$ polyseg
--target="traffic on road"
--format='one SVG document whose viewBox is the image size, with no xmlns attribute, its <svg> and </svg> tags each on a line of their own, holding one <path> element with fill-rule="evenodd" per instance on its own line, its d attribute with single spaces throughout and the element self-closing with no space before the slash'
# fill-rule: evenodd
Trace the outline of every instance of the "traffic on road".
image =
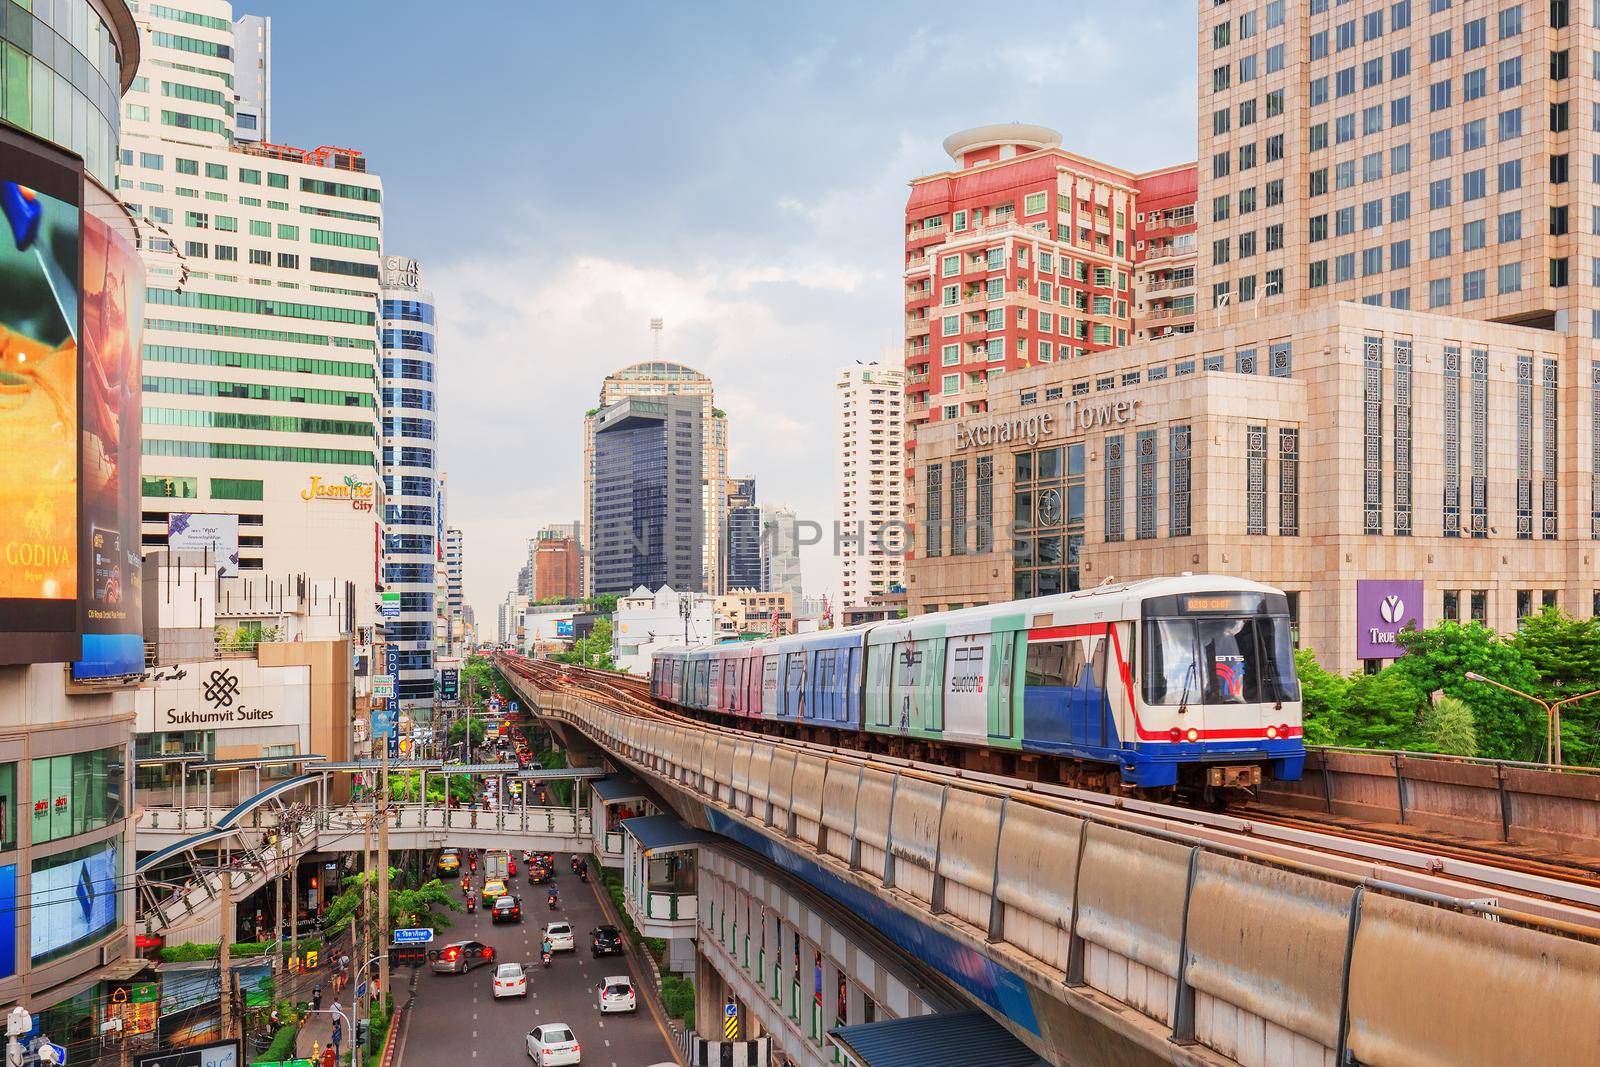
<svg viewBox="0 0 1600 1067">
<path fill-rule="evenodd" d="M 597 889 L 578 878 L 575 857 L 513 851 L 509 857 L 532 878 L 536 872 L 557 890 L 554 912 L 536 903 L 536 921 L 522 922 L 520 899 L 511 890 L 501 891 L 479 911 L 453 913 L 452 926 L 437 935 L 427 966 L 416 978 L 416 996 L 400 1054 L 401 1067 L 436 1067 L 440 1064 L 511 1065 L 523 1057 L 538 1067 L 572 1064 L 631 1067 L 673 1060 L 672 1049 L 657 1012 L 641 988 L 637 955 L 600 906 Z M 470 851 L 461 850 L 457 857 L 466 879 L 456 883 L 468 899 L 485 900 L 483 878 L 489 871 L 480 855 L 478 877 L 470 875 Z M 501 914 L 510 906 L 520 909 L 516 920 L 507 921 Z"/>
</svg>

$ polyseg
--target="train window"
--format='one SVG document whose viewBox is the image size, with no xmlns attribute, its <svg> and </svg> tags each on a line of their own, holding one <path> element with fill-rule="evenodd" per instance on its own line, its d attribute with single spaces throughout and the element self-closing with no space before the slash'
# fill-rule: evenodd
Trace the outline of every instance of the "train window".
<svg viewBox="0 0 1600 1067">
<path fill-rule="evenodd" d="M 1254 632 L 1254 619 L 1236 618 L 1205 618 L 1198 622 L 1206 704 L 1256 703 L 1260 701 L 1260 656 Z"/>
<path fill-rule="evenodd" d="M 1152 705 L 1177 705 L 1202 700 L 1202 683 L 1195 651 L 1195 623 L 1189 620 L 1157 619 L 1145 622 L 1145 639 L 1143 643 L 1143 681 L 1145 702 Z"/>
<path fill-rule="evenodd" d="M 1083 642 L 1076 638 L 1056 641 L 1030 642 L 1027 649 L 1026 684 L 1032 686 L 1076 687 L 1081 684 L 1083 671 L 1086 661 Z"/>
</svg>

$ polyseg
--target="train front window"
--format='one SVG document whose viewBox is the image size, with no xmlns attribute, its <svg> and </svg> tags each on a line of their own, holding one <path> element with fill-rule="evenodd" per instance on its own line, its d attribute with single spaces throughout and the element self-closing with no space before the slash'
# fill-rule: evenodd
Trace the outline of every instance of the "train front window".
<svg viewBox="0 0 1600 1067">
<path fill-rule="evenodd" d="M 1176 705 L 1201 701 L 1202 695 L 1197 661 L 1195 654 L 1195 624 L 1192 620 L 1170 619 L 1154 619 L 1146 621 L 1143 646 L 1143 685 L 1145 702 L 1150 705 Z"/>
<path fill-rule="evenodd" d="M 1295 671 L 1289 620 L 1281 616 L 1251 615 L 1189 619 L 1156 619 L 1146 621 L 1143 660 L 1145 701 L 1150 705 L 1271 703 L 1301 699 Z"/>
</svg>

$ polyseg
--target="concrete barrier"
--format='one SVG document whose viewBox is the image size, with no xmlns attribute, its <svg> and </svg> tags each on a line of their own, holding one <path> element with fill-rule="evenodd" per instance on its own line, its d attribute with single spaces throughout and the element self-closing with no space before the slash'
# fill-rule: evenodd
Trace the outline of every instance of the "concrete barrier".
<svg viewBox="0 0 1600 1067">
<path fill-rule="evenodd" d="M 1090 985 L 1161 1022 L 1171 1024 L 1180 955 L 1191 846 L 1095 823 L 1089 826 L 1079 870 L 1077 932 L 1086 942 L 1085 979 Z"/>
<path fill-rule="evenodd" d="M 769 807 L 768 824 L 788 832 L 790 825 L 790 815 L 792 807 L 792 793 L 796 755 L 795 749 L 785 748 L 774 748 L 768 785 Z"/>
<path fill-rule="evenodd" d="M 1196 1035 L 1201 1043 L 1235 1059 L 1251 1062 L 1250 1049 L 1260 1050 L 1259 1062 L 1288 1065 L 1309 1062 L 1319 1065 L 1338 1048 L 1342 1003 L 1342 961 L 1347 951 L 1355 890 L 1349 885 L 1326 881 L 1215 853 L 1199 853 L 1187 912 L 1185 979 L 1196 992 Z"/>
<path fill-rule="evenodd" d="M 894 886 L 929 904 L 933 902 L 934 872 L 937 866 L 940 826 L 945 794 L 945 786 L 919 778 L 902 776 L 891 812 L 890 851 Z"/>
<path fill-rule="evenodd" d="M 770 774 L 773 755 L 775 750 L 771 745 L 757 744 L 753 746 L 748 772 L 750 802 L 749 813 L 753 818 L 768 822 L 768 807 Z"/>
<path fill-rule="evenodd" d="M 829 760 L 809 752 L 801 752 L 796 759 L 791 792 L 791 809 L 796 818 L 795 834 L 803 841 L 813 846 L 817 845 L 821 821 L 823 798 L 823 786 Z"/>
<path fill-rule="evenodd" d="M 1369 892 L 1363 895 L 1350 970 L 1348 1049 L 1360 1063 L 1455 1067 L 1502 1067 L 1510 1064 L 1591 1066 L 1600 1062 L 1600 946 L 1477 916 Z"/>
<path fill-rule="evenodd" d="M 857 797 L 861 774 L 860 766 L 837 760 L 829 760 L 823 786 L 821 821 L 826 832 L 822 844 L 823 850 L 838 859 L 849 862 L 851 857 L 851 846 L 856 814 Z"/>
<path fill-rule="evenodd" d="M 1083 820 L 1023 804 L 1008 805 L 1001 828 L 996 894 L 1002 909 L 990 933 L 1064 974 L 1068 965 L 1070 934 L 1074 910 Z"/>
<path fill-rule="evenodd" d="M 875 767 L 864 767 L 861 773 L 861 781 L 857 796 L 854 832 L 857 849 L 856 866 L 876 877 L 882 877 L 889 836 L 889 813 L 897 788 L 897 774 Z"/>
<path fill-rule="evenodd" d="M 991 915 L 991 896 L 994 885 L 1002 800 L 989 795 L 952 790 L 945 800 L 939 831 L 937 873 L 942 881 L 940 905 L 947 911 L 980 930 L 987 931 Z"/>
</svg>

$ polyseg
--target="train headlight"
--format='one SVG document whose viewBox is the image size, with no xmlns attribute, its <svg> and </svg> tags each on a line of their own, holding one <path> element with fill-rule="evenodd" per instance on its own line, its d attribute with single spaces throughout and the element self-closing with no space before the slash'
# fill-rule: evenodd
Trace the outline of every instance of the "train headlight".
<svg viewBox="0 0 1600 1067">
<path fill-rule="evenodd" d="M 1198 730 L 1194 728 L 1190 728 L 1187 732 L 1187 739 L 1192 742 L 1198 741 L 1200 735 Z"/>
<path fill-rule="evenodd" d="M 1268 739 L 1276 739 L 1279 734 L 1278 728 L 1274 726 L 1268 726 L 1266 730 L 1266 735 Z"/>
<path fill-rule="evenodd" d="M 1174 742 L 1182 741 L 1183 732 L 1180 727 L 1175 726 L 1170 729 L 1169 734 L 1170 739 Z"/>
</svg>

